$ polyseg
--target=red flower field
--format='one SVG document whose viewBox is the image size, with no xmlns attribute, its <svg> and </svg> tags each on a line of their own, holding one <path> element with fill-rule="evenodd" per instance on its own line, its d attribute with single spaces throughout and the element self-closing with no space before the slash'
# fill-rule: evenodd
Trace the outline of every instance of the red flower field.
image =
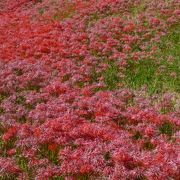
<svg viewBox="0 0 180 180">
<path fill-rule="evenodd" d="M 120 180 L 180 180 L 180 85 L 179 74 L 180 20 L 180 2 L 175 0 L 45 0 L 0 0 L 0 180 Z"/>
</svg>

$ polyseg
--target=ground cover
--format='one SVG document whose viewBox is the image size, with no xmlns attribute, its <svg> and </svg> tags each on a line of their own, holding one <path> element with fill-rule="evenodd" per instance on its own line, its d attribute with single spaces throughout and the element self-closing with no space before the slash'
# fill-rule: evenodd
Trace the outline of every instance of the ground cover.
<svg viewBox="0 0 180 180">
<path fill-rule="evenodd" d="M 180 163 L 179 156 L 180 152 L 179 145 L 180 109 L 179 58 L 179 35 L 180 5 L 177 0 L 129 0 L 13 0 L 1 0 L 0 5 L 0 179 L 4 180 L 27 179 L 68 180 L 94 179 L 123 180 L 178 180 Z"/>
</svg>

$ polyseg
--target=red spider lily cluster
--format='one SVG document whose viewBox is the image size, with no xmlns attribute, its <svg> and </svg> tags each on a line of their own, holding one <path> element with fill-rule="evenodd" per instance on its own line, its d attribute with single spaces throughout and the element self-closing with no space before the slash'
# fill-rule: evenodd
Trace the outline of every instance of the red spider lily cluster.
<svg viewBox="0 0 180 180">
<path fill-rule="evenodd" d="M 162 0 L 148 0 L 144 1 L 138 0 L 48 0 L 2 0 L 0 4 L 0 141 L 0 175 L 5 178 L 32 179 L 40 180 L 57 178 L 77 180 L 82 178 L 93 179 L 105 178 L 111 180 L 158 180 L 179 179 L 180 157 L 179 140 L 180 115 L 172 102 L 172 98 L 169 94 L 165 94 L 160 103 L 154 103 L 153 97 L 145 97 L 139 93 L 126 88 L 108 89 L 104 79 L 104 73 L 109 67 L 111 63 L 115 64 L 120 72 L 118 75 L 121 79 L 130 59 L 135 61 L 149 59 L 156 60 L 155 55 L 158 43 L 162 37 L 167 35 L 171 27 L 176 26 L 180 18 L 179 2 L 175 0 L 170 1 Z M 166 110 L 166 114 L 161 113 L 162 108 Z"/>
</svg>

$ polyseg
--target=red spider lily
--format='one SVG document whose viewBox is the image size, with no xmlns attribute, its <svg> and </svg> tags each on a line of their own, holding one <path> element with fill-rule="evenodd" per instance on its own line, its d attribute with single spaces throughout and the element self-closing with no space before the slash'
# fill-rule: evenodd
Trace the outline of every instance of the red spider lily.
<svg viewBox="0 0 180 180">
<path fill-rule="evenodd" d="M 18 129 L 17 127 L 13 127 L 9 129 L 8 130 L 5 134 L 4 134 L 2 138 L 4 141 L 8 141 L 15 137 L 16 134 Z"/>
<path fill-rule="evenodd" d="M 1 178 L 38 179 L 51 179 L 55 178 L 75 179 L 87 177 L 94 179 L 111 179 L 115 180 L 124 179 L 179 179 L 179 150 L 178 146 L 179 140 L 179 114 L 173 102 L 174 97 L 168 94 L 164 94 L 160 97 L 150 97 L 142 92 L 124 88 L 123 83 L 119 82 L 125 75 L 125 70 L 130 67 L 130 61 L 134 59 L 135 63 L 149 59 L 156 61 L 157 44 L 179 21 L 178 1 L 152 0 L 146 0 L 141 9 L 139 0 L 91 0 L 87 1 L 77 0 L 68 1 L 64 0 L 44 0 L 40 1 L 18 0 L 5 0 L 0 3 L 0 137 L 0 174 Z M 106 82 L 117 74 L 117 88 L 110 90 Z M 162 114 L 161 110 L 166 110 L 167 114 Z M 113 71 L 114 67 L 118 69 L 118 73 Z M 173 62 L 172 57 L 166 61 Z M 106 78 L 107 71 L 110 75 Z"/>
<path fill-rule="evenodd" d="M 52 151 L 56 151 L 58 147 L 58 145 L 54 143 L 55 144 L 52 144 L 48 145 L 48 149 Z"/>
</svg>

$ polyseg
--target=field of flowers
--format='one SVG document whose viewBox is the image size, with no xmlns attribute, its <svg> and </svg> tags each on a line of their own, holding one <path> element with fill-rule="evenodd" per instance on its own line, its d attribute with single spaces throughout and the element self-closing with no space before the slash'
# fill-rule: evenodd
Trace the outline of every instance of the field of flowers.
<svg viewBox="0 0 180 180">
<path fill-rule="evenodd" d="M 180 68 L 180 0 L 174 0 L 28 0 L 0 0 L 0 180 L 180 180 L 180 81 L 179 76 Z"/>
</svg>

